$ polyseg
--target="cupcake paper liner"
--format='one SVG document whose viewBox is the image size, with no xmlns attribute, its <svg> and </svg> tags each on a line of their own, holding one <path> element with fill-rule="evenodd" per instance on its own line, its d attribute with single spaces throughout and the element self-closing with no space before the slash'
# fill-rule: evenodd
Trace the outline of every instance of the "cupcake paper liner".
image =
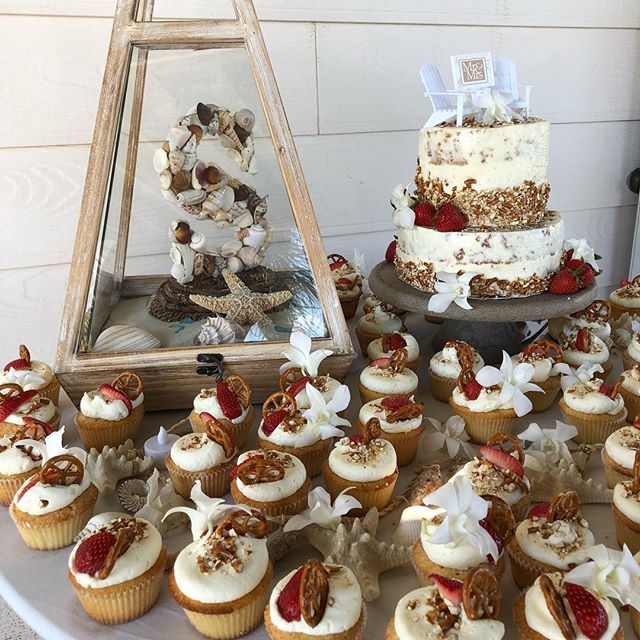
<svg viewBox="0 0 640 640">
<path fill-rule="evenodd" d="M 15 495 L 26 480 L 39 472 L 40 468 L 39 466 L 31 470 L 18 475 L 0 477 L 0 505 L 7 507 L 10 505 Z"/>
<path fill-rule="evenodd" d="M 528 392 L 524 395 L 532 402 L 533 407 L 531 413 L 539 413 L 548 410 L 554 403 L 561 388 L 560 379 L 560 375 L 554 375 L 556 376 L 551 376 L 545 381 L 535 383 L 544 391 L 544 393 L 536 392 Z"/>
<path fill-rule="evenodd" d="M 609 299 L 609 303 L 611 308 L 611 315 L 614 320 L 618 319 L 622 314 L 627 313 L 631 315 L 640 315 L 640 308 L 629 307 L 625 307 L 620 305 L 616 303 Z"/>
<path fill-rule="evenodd" d="M 128 439 L 135 440 L 140 424 L 145 412 L 144 405 L 139 405 L 129 415 L 121 420 L 113 421 L 96 418 L 88 417 L 79 412 L 75 415 L 75 423 L 85 448 L 89 450 L 94 447 L 100 452 L 105 445 L 112 447 L 116 447 L 122 444 Z"/>
<path fill-rule="evenodd" d="M 358 341 L 360 348 L 361 354 L 367 359 L 367 352 L 369 344 L 376 339 L 381 337 L 381 334 L 376 335 L 376 334 L 369 333 L 362 330 L 356 325 L 355 331 Z"/>
<path fill-rule="evenodd" d="M 573 425 L 577 428 L 578 434 L 573 440 L 578 443 L 595 444 L 604 443 L 608 436 L 615 431 L 625 425 L 627 413 L 625 408 L 616 415 L 602 414 L 588 414 L 579 412 L 574 410 L 565 403 L 564 398 L 560 398 L 559 405 L 563 418 L 563 422 Z"/>
<path fill-rule="evenodd" d="M 356 297 L 351 299 L 345 300 L 340 299 L 340 303 L 345 319 L 352 319 L 355 315 L 359 305 L 359 301 L 361 296 L 361 294 Z"/>
<path fill-rule="evenodd" d="M 629 607 L 630 617 L 633 629 L 636 635 L 636 637 L 640 638 L 640 612 L 633 607 Z"/>
<path fill-rule="evenodd" d="M 166 460 L 166 465 L 175 490 L 180 495 L 189 501 L 191 491 L 197 480 L 200 480 L 202 490 L 208 497 L 221 497 L 226 495 L 229 491 L 231 480 L 230 474 L 232 469 L 237 464 L 237 455 L 227 462 L 207 470 L 192 472 L 182 469 L 174 463 L 169 454 Z"/>
<path fill-rule="evenodd" d="M 408 432 L 400 433 L 390 433 L 383 430 L 380 437 L 391 443 L 396 453 L 398 466 L 404 466 L 409 464 L 415 459 L 421 436 L 425 429 L 424 421 L 421 426 Z M 365 427 L 358 418 L 355 424 L 356 432 L 361 434 L 365 434 Z"/>
<path fill-rule="evenodd" d="M 546 563 L 540 562 L 526 555 L 519 546 L 515 536 L 508 545 L 507 550 L 509 557 L 511 572 L 514 581 L 521 589 L 525 589 L 533 584 L 536 578 L 545 573 L 558 572 L 565 573 L 565 571 Z"/>
<path fill-rule="evenodd" d="M 15 434 L 24 425 L 17 425 L 12 423 L 6 422 L 0 422 L 0 437 L 8 436 L 9 437 Z M 51 420 L 47 423 L 53 430 L 57 430 L 59 428 L 61 419 L 61 415 L 60 410 L 56 408 L 55 414 Z"/>
<path fill-rule="evenodd" d="M 465 423 L 465 430 L 471 441 L 475 444 L 483 445 L 494 435 L 500 433 L 510 433 L 518 420 L 514 410 L 510 409 L 502 410 L 496 410 L 488 412 L 474 412 L 465 407 L 458 405 L 450 398 L 449 403 L 454 412 L 461 416 Z"/>
<path fill-rule="evenodd" d="M 250 499 L 243 494 L 239 489 L 235 480 L 231 481 L 231 487 L 230 492 L 236 503 L 242 504 L 257 509 L 267 516 L 295 515 L 306 509 L 308 505 L 308 495 L 310 488 L 310 480 L 307 478 L 300 489 L 293 494 L 280 500 L 271 502 L 258 502 Z"/>
<path fill-rule="evenodd" d="M 59 403 L 60 387 L 61 389 L 60 383 L 54 375 L 51 381 L 42 389 L 38 390 L 38 394 L 42 397 L 44 397 L 52 400 L 56 407 Z"/>
<path fill-rule="evenodd" d="M 640 415 L 640 396 L 637 396 L 622 387 L 618 390 L 623 399 L 629 421 L 633 423 L 636 416 Z"/>
<path fill-rule="evenodd" d="M 601 451 L 601 459 L 607 479 L 607 484 L 610 489 L 614 488 L 616 484 L 632 479 L 632 469 L 626 469 L 622 471 L 623 468 L 615 463 L 608 455 L 603 447 Z"/>
<path fill-rule="evenodd" d="M 258 443 L 259 448 L 265 450 L 274 450 L 297 457 L 305 466 L 309 479 L 317 476 L 321 473 L 323 464 L 327 459 L 334 444 L 334 438 L 330 438 L 322 440 L 305 447 L 292 447 L 281 445 L 259 438 Z"/>
<path fill-rule="evenodd" d="M 448 402 L 457 384 L 457 380 L 440 376 L 434 373 L 429 368 L 429 376 L 431 393 L 436 400 L 443 402 Z"/>
<path fill-rule="evenodd" d="M 626 516 L 614 505 L 612 505 L 613 514 L 617 540 L 621 548 L 625 543 L 634 555 L 640 551 L 640 523 L 635 523 Z"/>
<path fill-rule="evenodd" d="M 225 419 L 219 420 L 228 430 L 234 439 L 238 449 L 241 450 L 248 438 L 250 430 L 254 420 L 255 411 L 253 405 L 249 405 L 247 414 L 242 422 L 235 424 L 229 420 Z M 201 433 L 205 432 L 205 425 L 194 410 L 189 414 L 189 420 L 194 433 Z"/>
</svg>

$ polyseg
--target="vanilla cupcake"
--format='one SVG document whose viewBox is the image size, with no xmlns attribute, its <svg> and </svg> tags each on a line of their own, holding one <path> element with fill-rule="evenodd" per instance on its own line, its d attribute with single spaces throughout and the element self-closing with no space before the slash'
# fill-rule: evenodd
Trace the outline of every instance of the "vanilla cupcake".
<svg viewBox="0 0 640 640">
<path fill-rule="evenodd" d="M 421 436 L 425 428 L 423 415 L 424 405 L 414 401 L 413 396 L 401 395 L 395 395 L 368 402 L 361 407 L 356 425 L 357 431 L 363 435 L 366 431 L 365 427 L 372 418 L 378 419 L 381 430 L 380 437 L 390 442 L 395 449 L 399 466 L 403 466 L 411 463 L 415 457 Z"/>
<path fill-rule="evenodd" d="M 32 360 L 30 353 L 25 345 L 19 345 L 19 358 L 6 363 L 0 375 L 0 385 L 7 383 L 17 384 L 25 391 L 36 390 L 40 397 L 50 398 L 56 406 L 59 400 L 60 385 L 50 366 L 42 361 Z"/>
<path fill-rule="evenodd" d="M 140 376 L 132 372 L 126 372 L 119 375 L 109 384 L 101 384 L 97 390 L 84 393 L 81 399 L 79 412 L 75 415 L 75 422 L 84 445 L 88 449 L 95 448 L 100 451 L 104 446 L 117 447 L 129 439 L 134 440 L 145 412 L 143 386 Z"/>
<path fill-rule="evenodd" d="M 610 294 L 609 299 L 613 318 L 617 319 L 624 313 L 628 313 L 632 316 L 640 317 L 640 276 L 635 276 L 632 281 L 624 280 L 620 282 L 621 286 Z"/>
<path fill-rule="evenodd" d="M 640 430 L 634 423 L 634 426 L 624 426 L 618 429 L 608 436 L 604 444 L 602 451 L 602 460 L 608 483 L 609 488 L 614 488 L 617 483 L 632 479 L 633 469 L 636 452 L 640 449 Z"/>
<path fill-rule="evenodd" d="M 34 390 L 24 390 L 18 385 L 14 383 L 5 383 L 0 386 L 0 437 L 13 435 L 34 420 L 46 424 L 53 429 L 57 429 L 60 423 L 60 413 L 51 399 L 42 397 Z"/>
<path fill-rule="evenodd" d="M 555 571 L 565 573 L 586 560 L 586 551 L 596 543 L 588 523 L 580 514 L 580 504 L 578 494 L 572 490 L 558 494 L 551 503 L 543 503 L 534 507 L 516 529 L 515 535 L 507 547 L 514 581 L 522 589 L 527 588 L 541 575 Z"/>
<path fill-rule="evenodd" d="M 618 543 L 622 546 L 626 544 L 634 555 L 640 551 L 640 451 L 635 451 L 634 461 L 631 478 L 618 483 L 614 488 L 612 508 Z"/>
<path fill-rule="evenodd" d="M 294 515 L 306 509 L 310 484 L 305 467 L 301 461 L 294 456 L 274 450 L 251 450 L 241 454 L 238 459 L 238 464 L 232 471 L 231 494 L 236 502 L 257 509 L 268 516 Z"/>
<path fill-rule="evenodd" d="M 586 328 L 604 342 L 610 348 L 612 344 L 610 319 L 611 321 L 611 306 L 606 300 L 596 300 L 584 309 L 567 316 L 559 318 L 554 318 L 549 320 L 549 333 L 552 338 L 556 340 L 560 339 L 562 333 L 566 334 L 570 333 L 573 328 Z"/>
<path fill-rule="evenodd" d="M 514 609 L 515 628 L 521 640 L 565 640 L 570 637 L 579 640 L 585 640 L 589 637 L 597 637 L 601 640 L 622 640 L 623 636 L 619 614 L 613 602 L 607 598 L 599 596 L 596 592 L 564 579 L 561 573 L 555 572 L 539 576 L 531 587 L 517 596 Z M 595 617 L 599 622 L 606 623 L 600 635 L 588 635 L 583 631 Z"/>
<path fill-rule="evenodd" d="M 418 388 L 418 378 L 414 371 L 406 367 L 407 355 L 407 349 L 401 349 L 394 352 L 390 358 L 380 358 L 371 362 L 369 366 L 365 367 L 360 374 L 359 389 L 361 401 L 365 403 L 391 395 L 412 395 Z"/>
<path fill-rule="evenodd" d="M 345 318 L 350 319 L 355 315 L 362 292 L 362 278 L 355 264 L 339 254 L 331 254 L 327 257 L 329 264 L 331 274 Z"/>
<path fill-rule="evenodd" d="M 194 432 L 204 432 L 207 420 L 213 417 L 224 425 L 232 436 L 238 447 L 242 448 L 246 441 L 254 419 L 254 409 L 251 403 L 251 390 L 245 379 L 238 375 L 231 375 L 217 382 L 215 387 L 209 388 L 203 388 L 193 401 L 193 409 L 189 416 L 189 421 Z"/>
<path fill-rule="evenodd" d="M 390 442 L 381 438 L 381 429 L 377 419 L 373 418 L 366 425 L 365 434 L 342 438 L 335 445 L 322 469 L 325 486 L 334 502 L 340 493 L 349 488 L 349 494 L 360 502 L 362 506 L 361 513 L 365 513 L 374 506 L 380 511 L 389 504 L 399 474 L 396 453 Z"/>
<path fill-rule="evenodd" d="M 628 370 L 640 365 L 640 333 L 634 332 L 626 349 L 623 353 L 623 361 L 624 369 Z"/>
<path fill-rule="evenodd" d="M 632 421 L 636 416 L 640 414 L 640 363 L 632 368 L 623 371 L 619 379 L 618 390 L 623 399 L 627 414 Z"/>
<path fill-rule="evenodd" d="M 428 368 L 431 392 L 435 399 L 444 402 L 448 402 L 462 370 L 470 368 L 477 373 L 484 365 L 484 361 L 474 348 L 465 342 L 457 340 L 451 340 L 446 342 L 442 350 L 434 354 L 431 359 Z"/>
<path fill-rule="evenodd" d="M 322 394 L 307 382 L 305 393 L 310 400 L 310 408 L 300 411 L 293 396 L 283 391 L 277 392 L 268 397 L 263 406 L 263 418 L 258 429 L 258 445 L 261 449 L 274 450 L 293 455 L 305 465 L 309 479 L 318 476 L 336 438 L 344 436 L 344 431 L 337 427 L 350 426 L 349 421 L 338 415 L 347 408 L 350 400 L 349 388 L 342 384 L 335 393 L 330 401 L 326 402 Z"/>
<path fill-rule="evenodd" d="M 98 526 L 80 540 L 73 549 L 68 562 L 68 577 L 81 604 L 91 618 L 102 624 L 121 624 L 142 616 L 156 604 L 162 588 L 167 554 L 162 542 L 162 537 L 155 527 L 143 519 L 119 517 Z"/>
<path fill-rule="evenodd" d="M 366 314 L 359 319 L 355 329 L 362 354 L 366 356 L 369 344 L 374 340 L 388 333 L 402 332 L 403 326 L 401 319 L 395 314 L 385 310 L 382 306 L 374 307 L 372 312 Z"/>
<path fill-rule="evenodd" d="M 512 360 L 515 366 L 523 362 L 531 364 L 534 368 L 534 372 L 531 381 L 539 386 L 545 393 L 537 393 L 529 392 L 527 396 L 533 404 L 532 413 L 544 412 L 552 406 L 561 388 L 560 373 L 555 365 L 563 360 L 563 353 L 561 347 L 556 343 L 543 339 L 539 339 L 526 346 L 521 353 L 513 356 Z"/>
<path fill-rule="evenodd" d="M 575 426 L 578 431 L 575 441 L 579 443 L 596 444 L 605 442 L 611 433 L 625 425 L 627 414 L 622 396 L 617 392 L 618 384 L 612 389 L 600 380 L 596 379 L 584 382 L 580 380 L 565 389 L 559 403 L 564 422 Z"/>
<path fill-rule="evenodd" d="M 560 346 L 562 347 L 563 361 L 572 367 L 577 368 L 584 364 L 597 364 L 601 365 L 604 371 L 602 374 L 596 374 L 606 380 L 612 369 L 612 363 L 610 360 L 610 353 L 608 348 L 604 341 L 599 338 L 586 327 L 573 327 L 568 334 L 562 334 L 560 341 Z"/>
<path fill-rule="evenodd" d="M 505 629 L 504 624 L 497 619 L 500 612 L 501 596 L 500 585 L 494 574 L 485 567 L 479 567 L 470 571 L 465 582 L 447 579 L 437 575 L 431 576 L 434 584 L 413 590 L 400 599 L 395 609 L 394 615 L 387 626 L 384 638 L 388 640 L 440 640 L 444 637 L 466 639 L 500 640 L 504 637 Z M 482 599 L 473 596 L 479 591 L 484 594 Z"/>
<path fill-rule="evenodd" d="M 298 640 L 312 637 L 330 640 L 357 640 L 363 636 L 366 618 L 365 609 L 359 584 L 351 569 L 346 566 L 323 562 L 313 558 L 297 569 L 292 571 L 276 584 L 265 611 L 265 625 L 271 640 Z"/>
<path fill-rule="evenodd" d="M 177 493 L 187 500 L 196 482 L 200 480 L 203 493 L 211 497 L 221 497 L 228 493 L 231 480 L 231 470 L 235 467 L 238 456 L 238 451 L 233 438 L 221 422 L 211 418 L 205 426 L 207 430 L 203 433 L 193 433 L 180 437 L 172 446 L 169 454 L 166 459 L 166 466 Z"/>
<path fill-rule="evenodd" d="M 422 361 L 418 343 L 414 337 L 408 333 L 402 333 L 396 332 L 394 333 L 384 334 L 370 343 L 367 348 L 367 355 L 370 362 L 381 358 L 390 357 L 394 351 L 405 348 L 407 351 L 407 362 L 406 366 L 415 372 L 417 372 Z"/>
<path fill-rule="evenodd" d="M 61 445 L 64 428 L 47 436 L 44 443 L 34 440 L 25 441 L 43 455 L 43 463 L 39 472 L 26 480 L 15 495 L 10 507 L 10 514 L 25 544 L 32 548 L 42 550 L 52 550 L 70 545 L 92 516 L 98 492 L 83 464 L 86 453 L 80 449 L 66 449 Z"/>
</svg>

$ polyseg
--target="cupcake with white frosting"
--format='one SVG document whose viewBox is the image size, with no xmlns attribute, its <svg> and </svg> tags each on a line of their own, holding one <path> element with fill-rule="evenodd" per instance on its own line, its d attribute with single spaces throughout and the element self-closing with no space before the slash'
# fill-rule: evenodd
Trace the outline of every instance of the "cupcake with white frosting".
<svg viewBox="0 0 640 640">
<path fill-rule="evenodd" d="M 389 357 L 397 350 L 403 348 L 407 350 L 407 362 L 406 366 L 415 372 L 417 372 L 422 362 L 418 342 L 413 336 L 405 332 L 395 332 L 393 333 L 386 333 L 372 341 L 367 348 L 367 356 L 370 362 L 380 358 Z"/>
<path fill-rule="evenodd" d="M 162 588 L 167 554 L 162 542 L 162 537 L 155 527 L 143 519 L 119 517 L 98 526 L 86 536 L 82 537 L 73 549 L 68 562 L 68 577 L 81 604 L 91 618 L 103 624 L 121 624 L 142 616 L 156 604 Z"/>
<path fill-rule="evenodd" d="M 21 441 L 42 454 L 42 465 L 38 473 L 26 480 L 15 495 L 10 507 L 10 514 L 24 542 L 31 548 L 43 550 L 57 549 L 70 545 L 93 514 L 98 492 L 85 467 L 86 452 L 77 448 L 67 449 L 61 445 L 64 428 L 47 436 L 44 443 L 36 440 L 27 440 Z"/>
<path fill-rule="evenodd" d="M 357 310 L 359 300 L 362 295 L 362 285 L 363 281 L 359 266 L 354 261 L 350 261 L 340 254 L 330 254 L 327 258 L 331 272 L 331 274 L 343 312 L 345 319 L 353 318 Z"/>
<path fill-rule="evenodd" d="M 448 340 L 442 350 L 433 354 L 428 367 L 431 392 L 434 398 L 442 402 L 448 402 L 462 370 L 469 368 L 477 373 L 484 365 L 484 361 L 477 351 L 466 342 L 458 340 Z"/>
<path fill-rule="evenodd" d="M 231 494 L 236 502 L 258 510 L 268 516 L 294 515 L 306 509 L 310 484 L 304 464 L 295 456 L 274 450 L 251 450 L 240 454 L 237 465 L 232 471 Z"/>
<path fill-rule="evenodd" d="M 500 640 L 504 637 L 505 629 L 504 624 L 497 619 L 500 612 L 501 597 L 500 586 L 494 574 L 485 567 L 479 567 L 469 572 L 465 582 L 443 578 L 437 575 L 432 576 L 433 584 L 413 590 L 400 599 L 394 611 L 394 615 L 386 627 L 385 640 L 440 640 L 444 638 Z M 473 597 L 473 593 L 478 587 L 485 596 L 482 600 Z"/>
<path fill-rule="evenodd" d="M 362 354 L 366 356 L 369 343 L 387 333 L 402 332 L 403 327 L 402 320 L 396 315 L 386 310 L 381 306 L 376 306 L 373 311 L 362 316 L 358 321 L 355 330 Z"/>
<path fill-rule="evenodd" d="M 374 506 L 379 510 L 387 506 L 391 499 L 399 473 L 396 453 L 390 442 L 381 438 L 380 424 L 376 418 L 372 418 L 365 426 L 365 433 L 343 438 L 336 443 L 322 469 L 325 485 L 333 501 L 344 491 L 350 488 L 349 494 L 360 502 L 362 506 L 361 513 L 365 513 Z"/>
<path fill-rule="evenodd" d="M 57 429 L 60 423 L 60 412 L 56 407 L 52 399 L 43 397 L 35 390 L 23 390 L 17 383 L 5 383 L 0 386 L 0 436 L 11 436 L 27 425 L 32 419 L 46 424 L 53 429 Z"/>
<path fill-rule="evenodd" d="M 412 395 L 418 388 L 418 378 L 415 372 L 406 367 L 407 357 L 407 350 L 403 348 L 394 352 L 390 357 L 385 357 L 374 360 L 361 371 L 359 381 L 359 391 L 362 403 L 394 395 Z"/>
<path fill-rule="evenodd" d="M 595 543 L 595 539 L 586 520 L 581 516 L 579 497 L 575 491 L 566 491 L 557 495 L 551 503 L 542 503 L 534 507 L 516 529 L 515 535 L 507 547 L 514 581 L 522 590 L 531 585 L 539 575 L 556 571 L 565 573 L 586 560 L 586 553 Z"/>
<path fill-rule="evenodd" d="M 596 364 L 600 365 L 603 369 L 603 373 L 597 374 L 606 380 L 613 367 L 610 357 L 610 353 L 606 343 L 586 327 L 573 327 L 568 334 L 563 334 L 560 338 L 560 344 L 563 354 L 563 361 L 572 367 L 577 368 L 585 364 L 589 365 Z"/>
<path fill-rule="evenodd" d="M 619 318 L 623 313 L 627 313 L 640 319 L 640 276 L 635 276 L 631 281 L 627 280 L 621 281 L 620 286 L 609 295 L 609 302 L 611 306 L 612 316 L 615 319 Z"/>
<path fill-rule="evenodd" d="M 602 451 L 602 460 L 608 483 L 609 488 L 614 488 L 616 484 L 632 479 L 636 451 L 640 451 L 640 429 L 637 425 L 637 421 L 634 421 L 634 426 L 623 426 L 612 433 L 605 441 Z"/>
<path fill-rule="evenodd" d="M 363 635 L 366 615 L 360 586 L 355 576 L 349 567 L 311 559 L 297 569 L 289 573 L 276 584 L 265 611 L 265 625 L 271 640 L 294 640 L 311 637 L 322 639 L 358 640 Z"/>
<path fill-rule="evenodd" d="M 624 371 L 619 378 L 618 390 L 623 399 L 626 410 L 630 420 L 634 420 L 640 413 L 640 363 Z"/>
<path fill-rule="evenodd" d="M 596 444 L 605 442 L 611 433 L 625 425 L 627 414 L 622 397 L 618 391 L 619 382 L 612 388 L 601 380 L 597 379 L 586 381 L 579 380 L 565 389 L 559 403 L 564 422 L 575 426 L 578 431 L 575 441 L 579 443 Z"/>
<path fill-rule="evenodd" d="M 101 450 L 104 446 L 117 447 L 129 439 L 134 440 L 145 412 L 143 386 L 140 376 L 132 372 L 121 373 L 109 384 L 101 384 L 98 389 L 84 393 L 81 399 L 79 412 L 75 415 L 75 422 L 84 445 L 87 449 L 94 448 Z"/>
<path fill-rule="evenodd" d="M 415 401 L 412 395 L 394 395 L 377 400 L 370 401 L 361 407 L 356 425 L 357 431 L 363 435 L 366 431 L 365 425 L 373 418 L 378 420 L 381 431 L 380 436 L 391 443 L 396 452 L 398 465 L 403 466 L 412 462 L 415 457 L 421 436 L 425 428 L 423 415 L 424 405 Z"/>
<path fill-rule="evenodd" d="M 633 331 L 631 338 L 627 347 L 623 353 L 623 365 L 625 370 L 631 369 L 636 366 L 640 366 L 640 333 L 637 331 Z M 632 323 L 637 329 L 637 320 Z"/>
<path fill-rule="evenodd" d="M 350 402 L 350 392 L 346 385 L 340 385 L 328 403 L 323 396 L 311 383 L 307 382 L 305 393 L 310 400 L 310 407 L 303 410 L 299 409 L 293 395 L 283 391 L 277 392 L 268 397 L 263 406 L 263 418 L 258 429 L 258 446 L 265 450 L 274 450 L 293 455 L 305 465 L 309 479 L 318 476 L 336 438 L 344 436 L 344 431 L 338 427 L 350 426 L 350 422 L 340 416 Z"/>
<path fill-rule="evenodd" d="M 566 334 L 570 333 L 572 329 L 585 327 L 604 342 L 609 349 L 612 344 L 611 334 L 612 330 L 610 322 L 612 314 L 609 302 L 602 300 L 596 300 L 584 309 L 565 317 L 555 318 L 549 320 L 549 335 L 555 340 L 559 340 L 562 333 Z"/>
<path fill-rule="evenodd" d="M 24 345 L 19 345 L 19 357 L 5 364 L 0 375 L 0 385 L 7 383 L 18 384 L 25 391 L 36 390 L 39 396 L 51 399 L 56 406 L 59 400 L 60 385 L 50 365 L 42 361 L 32 360 L 28 348 Z"/>
<path fill-rule="evenodd" d="M 618 543 L 622 546 L 626 544 L 633 554 L 640 552 L 640 451 L 635 451 L 631 478 L 615 484 L 612 507 Z"/>
<path fill-rule="evenodd" d="M 242 448 L 246 441 L 254 419 L 254 409 L 251 403 L 251 389 L 245 379 L 238 375 L 229 375 L 224 379 L 217 382 L 215 387 L 203 388 L 193 401 L 193 409 L 189 416 L 189 421 L 194 432 L 204 432 L 206 423 L 212 416 L 225 426 L 234 439 L 238 447 Z"/>
</svg>

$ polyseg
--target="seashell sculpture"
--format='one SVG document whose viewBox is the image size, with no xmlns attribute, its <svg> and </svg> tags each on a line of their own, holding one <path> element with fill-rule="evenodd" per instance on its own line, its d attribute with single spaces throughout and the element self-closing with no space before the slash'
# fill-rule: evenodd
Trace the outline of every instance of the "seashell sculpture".
<svg viewBox="0 0 640 640">
<path fill-rule="evenodd" d="M 147 482 L 140 478 L 129 478 L 120 482 L 117 492 L 118 498 L 123 509 L 128 513 L 132 515 L 136 513 L 146 505 L 146 501 L 149 490 L 149 486 Z"/>
<path fill-rule="evenodd" d="M 85 466 L 98 490 L 102 494 L 110 494 L 114 492 L 118 481 L 132 476 L 149 477 L 153 469 L 153 458 L 145 456 L 142 450 L 136 448 L 133 441 L 129 439 L 123 444 L 117 447 L 109 447 L 105 445 L 101 451 L 92 448 L 88 454 Z"/>
<path fill-rule="evenodd" d="M 220 316 L 213 316 L 208 318 L 203 325 L 198 336 L 199 343 L 204 345 L 227 344 L 243 340 L 245 335 L 244 329 L 237 323 Z"/>
<path fill-rule="evenodd" d="M 158 338 L 146 330 L 127 324 L 118 324 L 107 328 L 100 333 L 95 342 L 93 348 L 93 352 L 111 352 L 134 351 L 153 349 L 159 348 L 161 343 Z"/>
<path fill-rule="evenodd" d="M 89 520 L 83 529 L 78 533 L 74 539 L 74 543 L 83 539 L 95 531 L 97 527 L 114 519 L 122 517 L 128 517 L 128 514 L 122 512 L 108 511 L 95 515 L 91 518 Z"/>
</svg>

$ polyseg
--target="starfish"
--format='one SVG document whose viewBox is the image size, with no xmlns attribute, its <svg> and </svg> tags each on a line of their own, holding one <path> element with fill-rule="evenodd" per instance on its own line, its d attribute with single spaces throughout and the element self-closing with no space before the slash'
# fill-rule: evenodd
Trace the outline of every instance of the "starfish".
<svg viewBox="0 0 640 640">
<path fill-rule="evenodd" d="M 278 291 L 270 293 L 256 293 L 250 290 L 238 276 L 224 268 L 222 275 L 231 292 L 227 295 L 218 297 L 196 294 L 190 295 L 190 300 L 207 309 L 214 312 L 224 314 L 228 320 L 234 321 L 241 325 L 258 323 L 260 326 L 272 323 L 265 311 L 272 309 L 286 302 L 292 298 L 292 293 L 288 291 Z"/>
</svg>

